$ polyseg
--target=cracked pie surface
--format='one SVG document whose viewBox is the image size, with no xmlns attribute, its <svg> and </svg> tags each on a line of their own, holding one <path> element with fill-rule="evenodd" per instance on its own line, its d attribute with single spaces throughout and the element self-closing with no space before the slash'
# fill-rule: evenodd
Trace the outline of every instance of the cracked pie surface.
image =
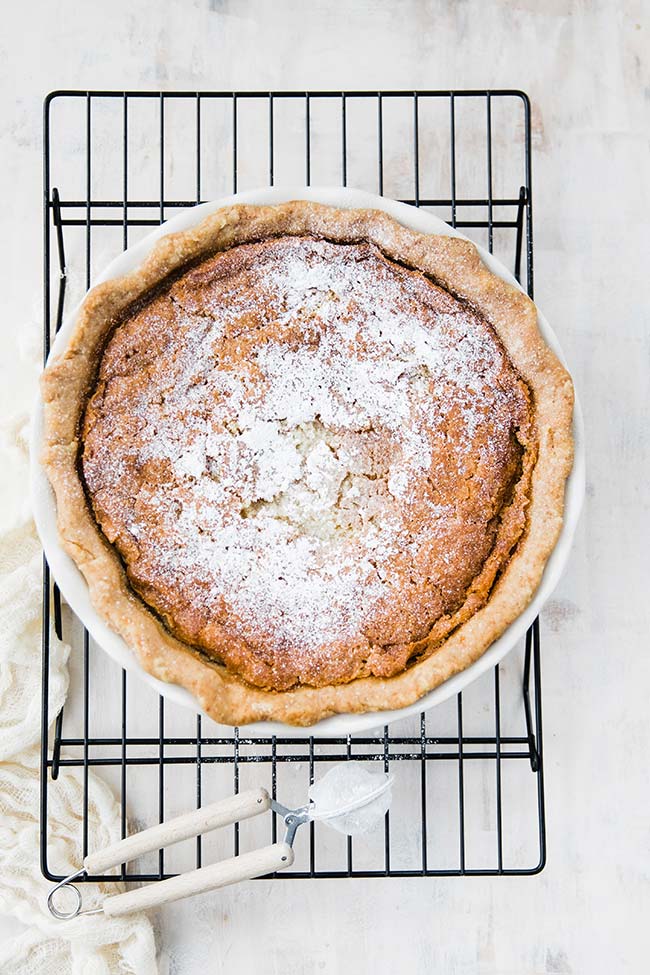
<svg viewBox="0 0 650 975">
<path fill-rule="evenodd" d="M 236 206 L 217 211 L 192 231 L 163 238 L 139 271 L 90 291 L 66 352 L 48 366 L 43 381 L 47 435 L 46 466 L 56 493 L 61 540 L 87 578 L 93 602 L 154 675 L 189 687 L 214 719 L 233 724 L 268 718 L 306 725 L 335 712 L 391 709 L 411 702 L 477 658 L 530 601 L 561 526 L 564 482 L 571 467 L 572 381 L 540 337 L 531 301 L 485 269 L 474 247 L 463 239 L 415 234 L 378 211 L 347 211 L 299 201 L 270 207 Z"/>
</svg>

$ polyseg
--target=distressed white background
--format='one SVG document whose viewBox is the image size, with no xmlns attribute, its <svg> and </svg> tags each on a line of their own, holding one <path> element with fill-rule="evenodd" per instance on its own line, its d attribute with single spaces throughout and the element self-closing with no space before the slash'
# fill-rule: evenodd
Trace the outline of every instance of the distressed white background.
<svg viewBox="0 0 650 975">
<path fill-rule="evenodd" d="M 113 0 L 109 3 L 40 1 L 6 5 L 0 37 L 2 226 L 0 247 L 3 287 L 0 410 L 28 404 L 34 389 L 33 370 L 13 364 L 15 341 L 37 341 L 41 278 L 41 101 L 51 88 L 387 88 L 522 87 L 534 103 L 534 191 L 536 206 L 536 298 L 560 336 L 585 407 L 589 466 L 586 506 L 569 570 L 543 616 L 545 711 L 549 865 L 539 878 L 344 882 L 258 883 L 164 910 L 158 921 L 164 964 L 170 972 L 366 973 L 401 972 L 492 975 L 642 973 L 650 955 L 649 700 L 648 491 L 650 336 L 649 212 L 650 208 L 650 18 L 644 2 L 525 0 L 470 2 L 360 2 Z M 19 502 L 24 486 L 12 486 L 3 471 L 3 507 Z"/>
</svg>

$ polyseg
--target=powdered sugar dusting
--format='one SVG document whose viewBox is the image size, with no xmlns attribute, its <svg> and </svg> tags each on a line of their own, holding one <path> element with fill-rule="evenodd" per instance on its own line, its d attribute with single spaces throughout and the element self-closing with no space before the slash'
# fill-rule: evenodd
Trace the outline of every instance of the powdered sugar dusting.
<svg viewBox="0 0 650 975">
<path fill-rule="evenodd" d="M 372 644 L 369 622 L 391 614 L 406 585 L 434 587 L 441 596 L 410 629 L 431 625 L 455 597 L 458 558 L 466 559 L 471 580 L 474 522 L 490 522 L 501 486 L 499 472 L 510 459 L 512 431 L 523 406 L 517 378 L 489 327 L 481 318 L 420 275 L 394 266 L 368 245 L 340 245 L 304 238 L 285 238 L 266 245 L 245 245 L 180 280 L 166 297 L 118 330 L 105 355 L 83 463 L 89 490 L 125 552 L 136 584 L 153 594 L 162 582 L 179 593 L 201 622 L 196 633 L 217 623 L 253 646 L 263 636 L 308 660 L 333 640 Z M 458 484 L 477 478 L 469 502 L 458 504 Z M 156 356 L 144 353 L 147 328 L 155 338 Z M 131 341 L 137 350 L 125 360 L 123 349 Z M 161 595 L 160 611 L 174 614 Z"/>
</svg>

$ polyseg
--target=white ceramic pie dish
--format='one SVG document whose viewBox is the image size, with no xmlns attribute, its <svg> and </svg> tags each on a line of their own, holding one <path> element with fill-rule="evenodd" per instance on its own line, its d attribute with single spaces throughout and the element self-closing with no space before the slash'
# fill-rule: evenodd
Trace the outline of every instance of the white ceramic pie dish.
<svg viewBox="0 0 650 975">
<path fill-rule="evenodd" d="M 293 727 L 276 722 L 260 722 L 246 726 L 246 734 L 261 736 L 303 737 L 307 734 L 319 737 L 360 733 L 431 708 L 454 695 L 495 665 L 516 645 L 557 585 L 568 558 L 584 495 L 585 471 L 583 426 L 580 405 L 576 399 L 573 427 L 575 446 L 574 466 L 566 485 L 564 522 L 560 537 L 548 561 L 538 590 L 526 609 L 476 662 L 408 707 L 393 711 L 335 715 L 321 721 L 309 729 Z M 199 709 L 198 702 L 190 692 L 177 685 L 164 683 L 145 672 L 124 640 L 108 626 L 92 606 L 87 585 L 77 566 L 61 547 L 56 522 L 56 505 L 54 495 L 40 461 L 43 445 L 43 410 L 39 399 L 35 410 L 31 448 L 32 464 L 31 487 L 34 517 L 50 568 L 65 599 L 99 645 L 121 666 L 130 672 L 136 672 L 165 698 L 195 710 Z M 344 208 L 380 208 L 408 228 L 423 233 L 464 237 L 432 214 L 386 198 L 349 188 L 311 188 L 295 186 L 261 189 L 239 194 L 187 209 L 153 231 L 144 239 L 115 258 L 94 281 L 93 285 L 125 275 L 139 266 L 156 241 L 168 233 L 186 230 L 198 223 L 217 208 L 237 203 L 272 204 L 297 199 L 305 199 Z M 52 356 L 62 352 L 68 342 L 79 310 L 79 305 L 66 318 L 52 346 Z M 479 247 L 481 257 L 492 272 L 522 290 L 508 270 L 490 254 Z M 544 339 L 563 362 L 564 358 L 556 337 L 543 315 L 538 313 L 539 326 Z"/>
</svg>

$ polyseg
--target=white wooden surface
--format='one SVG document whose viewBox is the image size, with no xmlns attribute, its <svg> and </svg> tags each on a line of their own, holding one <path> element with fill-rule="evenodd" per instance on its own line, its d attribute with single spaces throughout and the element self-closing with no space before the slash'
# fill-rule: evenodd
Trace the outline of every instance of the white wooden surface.
<svg viewBox="0 0 650 975">
<path fill-rule="evenodd" d="M 472 2 L 352 0 L 348 3 L 232 0 L 112 0 L 108 3 L 39 1 L 8 6 L 0 35 L 1 127 L 3 313 L 0 329 L 0 410 L 28 404 L 35 383 L 32 369 L 5 364 L 16 343 L 37 343 L 41 280 L 40 145 L 42 95 L 51 88 L 383 88 L 522 87 L 534 101 L 536 297 L 560 336 L 585 406 L 589 467 L 586 509 L 568 573 L 543 617 L 549 865 L 536 879 L 268 883 L 257 882 L 166 907 L 157 917 L 162 970 L 177 974 L 265 971 L 272 975 L 325 972 L 531 975 L 535 973 L 639 973 L 647 970 L 650 857 L 648 747 L 650 743 L 648 555 L 650 277 L 648 273 L 650 84 L 648 4 L 631 0 L 489 0 Z M 24 488 L 2 480 L 2 506 L 20 503 Z"/>
</svg>

